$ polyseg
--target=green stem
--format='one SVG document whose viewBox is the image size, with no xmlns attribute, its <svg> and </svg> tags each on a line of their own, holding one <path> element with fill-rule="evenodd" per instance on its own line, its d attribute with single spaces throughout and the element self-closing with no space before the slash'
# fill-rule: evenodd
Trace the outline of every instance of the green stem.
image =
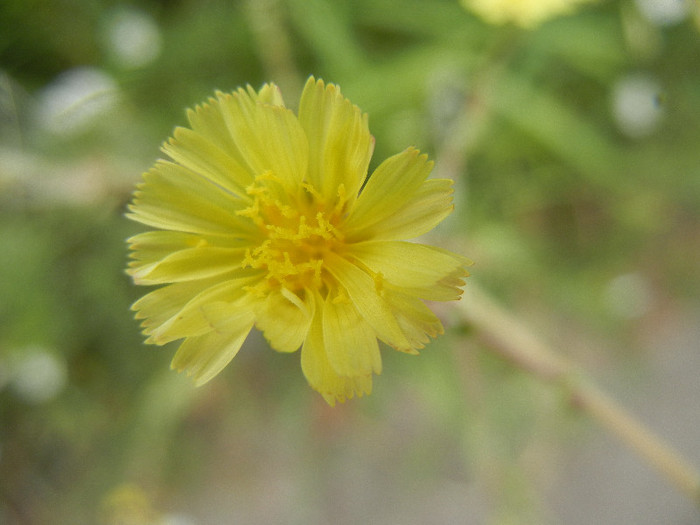
<svg viewBox="0 0 700 525">
<path fill-rule="evenodd" d="M 691 499 L 696 505 L 700 506 L 700 474 L 681 456 L 661 439 L 646 428 L 611 398 L 604 393 L 575 366 L 557 354 L 514 317 L 494 302 L 471 282 L 458 308 L 462 317 L 475 331 L 477 336 L 500 356 L 522 369 L 546 381 L 559 385 L 569 393 L 574 405 L 615 436 L 624 444 Z"/>
<path fill-rule="evenodd" d="M 296 68 L 292 50 L 293 49 L 284 18 L 285 11 L 279 0 L 247 0 L 247 16 L 256 45 L 258 56 L 267 76 L 282 88 L 282 92 L 300 92 L 303 82 Z"/>
</svg>

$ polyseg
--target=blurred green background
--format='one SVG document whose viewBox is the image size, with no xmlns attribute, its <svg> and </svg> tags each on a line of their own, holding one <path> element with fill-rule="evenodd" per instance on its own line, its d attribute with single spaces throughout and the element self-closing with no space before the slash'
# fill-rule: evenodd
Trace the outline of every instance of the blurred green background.
<svg viewBox="0 0 700 525">
<path fill-rule="evenodd" d="M 511 367 L 482 347 L 451 305 L 439 306 L 448 331 L 415 358 L 384 351 L 385 366 L 372 395 L 331 409 L 305 384 L 297 356 L 270 352 L 261 336 L 252 334 L 235 361 L 201 390 L 168 368 L 175 347 L 146 347 L 128 306 L 146 290 L 134 287 L 123 272 L 126 263 L 125 238 L 141 230 L 122 216 L 134 184 L 155 159 L 174 126 L 185 124 L 184 111 L 219 90 L 276 81 L 292 108 L 309 73 L 340 85 L 347 96 L 369 114 L 376 145 L 373 164 L 413 144 L 436 160 L 435 175 L 455 178 L 457 209 L 430 241 L 473 258 L 472 278 L 602 383 L 687 456 L 700 465 L 700 45 L 700 7 L 689 0 L 620 0 L 591 4 L 529 30 L 486 23 L 455 0 L 170 0 L 135 2 L 80 0 L 4 0 L 0 5 L 0 524 L 423 524 L 691 524 L 700 518 L 691 504 L 574 410 L 564 394 Z"/>
</svg>

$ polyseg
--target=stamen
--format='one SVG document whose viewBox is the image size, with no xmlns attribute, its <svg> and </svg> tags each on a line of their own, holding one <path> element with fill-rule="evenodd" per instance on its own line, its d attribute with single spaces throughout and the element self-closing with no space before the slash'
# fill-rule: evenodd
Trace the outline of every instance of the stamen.
<svg viewBox="0 0 700 525">
<path fill-rule="evenodd" d="M 381 272 L 377 272 L 379 273 L 374 274 L 373 278 L 375 289 L 379 295 L 381 295 L 383 291 L 384 287 L 384 282 L 385 280 L 383 275 Z"/>
<path fill-rule="evenodd" d="M 313 197 L 316 202 L 322 202 L 323 200 L 323 196 L 318 192 L 314 186 L 309 183 L 303 181 L 302 186 L 312 197 Z"/>
<path fill-rule="evenodd" d="M 338 194 L 338 199 L 334 207 L 333 211 L 335 215 L 340 216 L 347 201 L 345 185 L 341 183 L 338 187 L 337 196 Z"/>
<path fill-rule="evenodd" d="M 324 280 L 329 278 L 325 273 L 323 267 L 324 258 L 329 251 L 336 251 L 343 239 L 343 235 L 334 224 L 338 219 L 344 200 L 344 188 L 339 190 L 339 201 L 330 213 L 325 210 L 319 193 L 309 184 L 304 184 L 304 188 L 312 198 L 312 202 L 300 207 L 281 202 L 272 195 L 269 188 L 258 183 L 263 180 L 278 180 L 270 171 L 256 177 L 256 182 L 245 191 L 253 197 L 253 203 L 248 208 L 238 211 L 239 215 L 250 218 L 260 229 L 263 238 L 257 247 L 246 250 L 242 263 L 242 268 L 262 269 L 268 273 L 263 281 L 268 290 L 283 289 L 291 293 L 298 293 L 305 288 L 324 288 Z M 261 289 L 256 286 L 251 292 L 259 293 Z"/>
<path fill-rule="evenodd" d="M 339 290 L 338 293 L 331 301 L 334 304 L 340 304 L 349 302 L 349 298 L 348 297 L 343 290 Z"/>
</svg>

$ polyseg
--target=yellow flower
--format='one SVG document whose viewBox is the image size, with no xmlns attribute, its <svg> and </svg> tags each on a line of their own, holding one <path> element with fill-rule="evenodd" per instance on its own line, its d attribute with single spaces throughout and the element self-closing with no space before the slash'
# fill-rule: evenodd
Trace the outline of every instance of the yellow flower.
<svg viewBox="0 0 700 525">
<path fill-rule="evenodd" d="M 488 22 L 494 24 L 514 23 L 525 28 L 532 28 L 551 18 L 571 13 L 577 5 L 592 0 L 461 0 L 462 4 L 478 14 Z"/>
<path fill-rule="evenodd" d="M 189 128 L 179 127 L 162 149 L 172 160 L 159 160 L 136 189 L 128 217 L 157 229 L 129 238 L 132 252 L 128 271 L 138 285 L 166 285 L 149 293 L 133 305 L 149 343 L 162 344 L 184 338 L 172 362 L 172 368 L 192 374 L 199 385 L 211 380 L 236 355 L 253 325 L 262 331 L 272 348 L 283 353 L 301 349 L 301 367 L 310 385 L 330 403 L 371 392 L 372 375 L 382 371 L 378 339 L 399 351 L 414 354 L 444 328 L 424 302 L 458 300 L 468 259 L 438 248 L 406 241 L 432 229 L 451 212 L 452 180 L 427 179 L 433 164 L 411 147 L 381 163 L 368 179 L 367 172 L 374 145 L 366 115 L 341 95 L 339 87 L 310 78 L 302 92 L 298 116 L 285 107 L 278 88 L 269 83 L 257 92 L 250 87 L 216 97 L 188 112 Z"/>
</svg>

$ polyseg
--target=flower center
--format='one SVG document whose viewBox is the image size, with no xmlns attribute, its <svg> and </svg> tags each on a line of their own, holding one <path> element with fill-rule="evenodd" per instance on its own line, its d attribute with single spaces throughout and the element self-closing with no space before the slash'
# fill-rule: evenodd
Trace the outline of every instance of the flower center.
<svg viewBox="0 0 700 525">
<path fill-rule="evenodd" d="M 253 197 L 252 205 L 237 214 L 249 217 L 258 227 L 261 233 L 261 242 L 256 247 L 247 249 L 242 264 L 243 268 L 263 269 L 266 273 L 265 278 L 249 291 L 265 296 L 269 291 L 285 288 L 295 294 L 306 288 L 322 289 L 329 278 L 323 267 L 326 254 L 337 249 L 342 242 L 343 236 L 336 226 L 340 217 L 341 202 L 330 210 L 326 210 L 317 193 L 311 186 L 304 186 L 301 202 L 288 204 L 273 196 L 269 187 L 255 184 L 247 189 L 247 193 Z M 289 202 L 295 201 L 289 197 Z"/>
</svg>

